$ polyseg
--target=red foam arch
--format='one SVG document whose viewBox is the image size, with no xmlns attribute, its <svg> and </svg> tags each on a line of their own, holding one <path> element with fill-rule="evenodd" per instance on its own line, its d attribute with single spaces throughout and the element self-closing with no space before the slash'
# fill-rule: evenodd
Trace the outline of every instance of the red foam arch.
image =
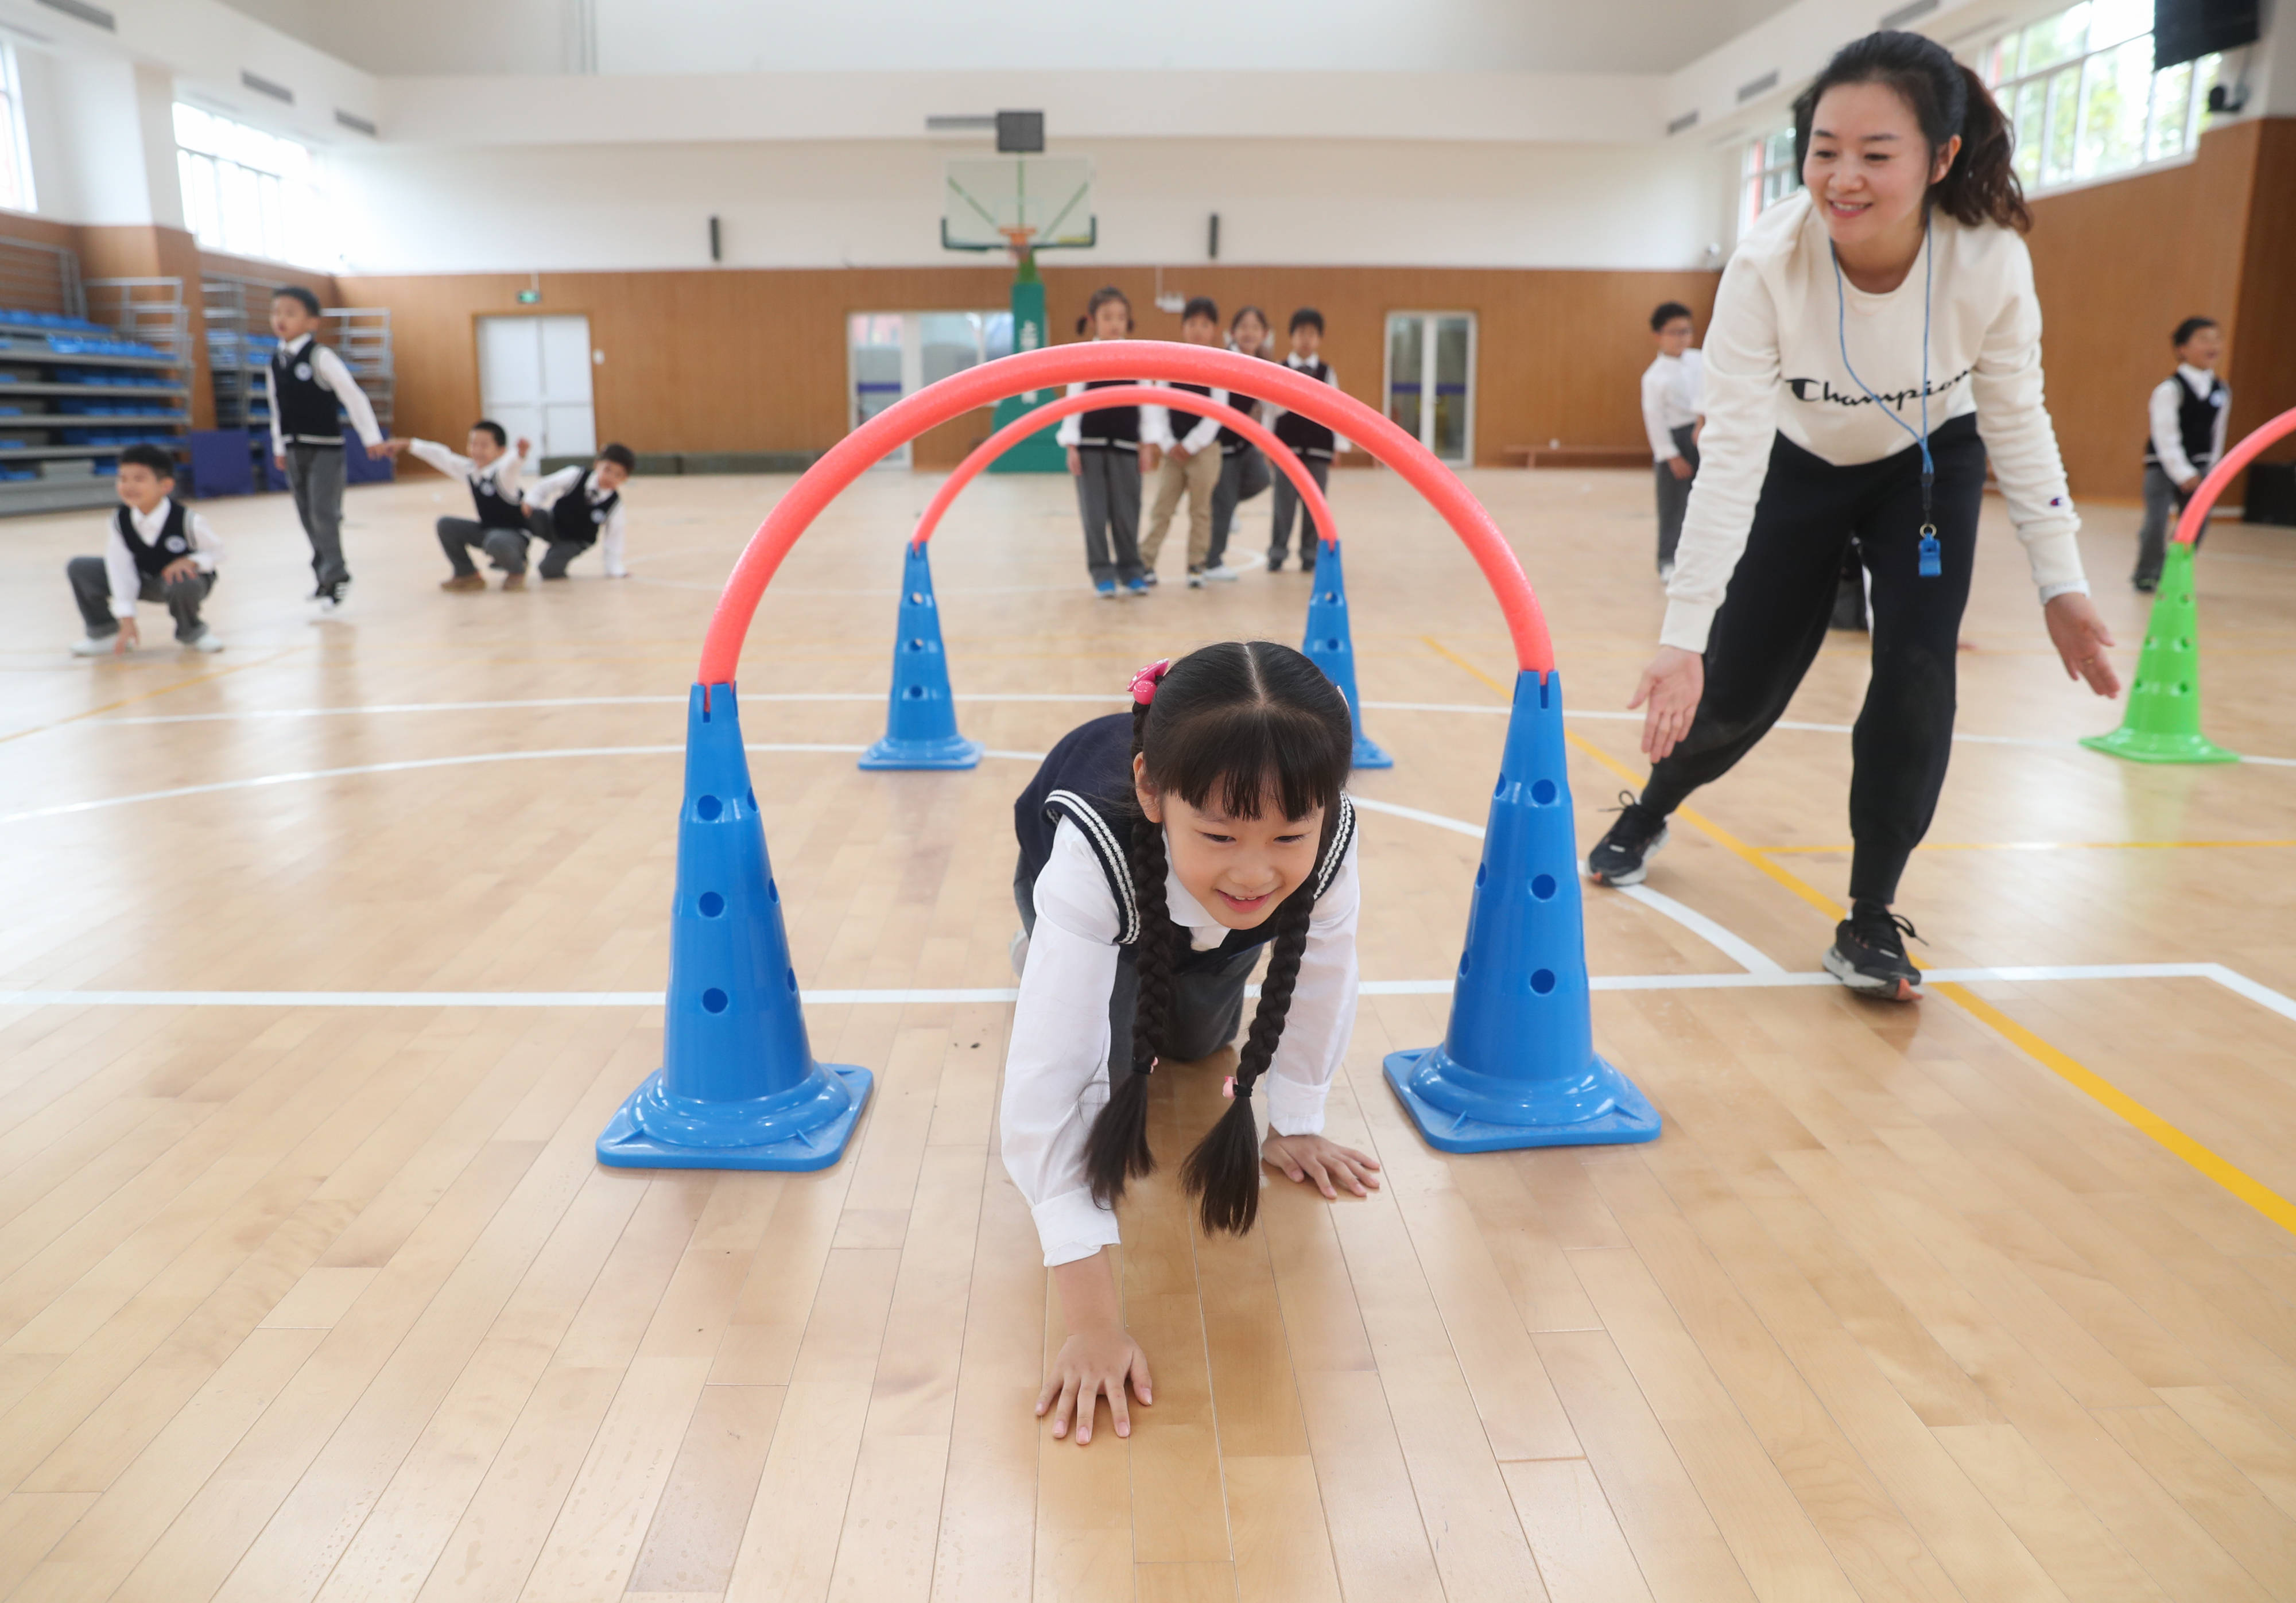
<svg viewBox="0 0 2296 1603">
<path fill-rule="evenodd" d="M 2197 487 L 2178 522 L 2173 539 L 2187 544 L 2197 540 L 2219 495 L 2231 480 L 2256 457 L 2276 442 L 2296 431 L 2296 408 L 2292 408 L 2262 424 L 2226 454 Z"/>
<path fill-rule="evenodd" d="M 910 540 L 913 547 L 927 544 L 945 513 L 963 489 L 1006 450 L 1053 421 L 1078 413 L 1111 406 L 1156 405 L 1217 420 L 1261 448 L 1272 462 L 1292 481 L 1311 519 L 1311 527 L 1325 543 L 1337 541 L 1337 530 L 1322 490 L 1294 453 L 1269 429 L 1242 412 L 1189 391 L 1144 386 L 1129 386 L 1064 396 L 1014 419 L 971 452 L 944 482 L 923 511 Z"/>
<path fill-rule="evenodd" d="M 746 631 L 764 591 L 791 547 L 830 502 L 884 455 L 934 426 L 1009 396 L 1082 381 L 1160 380 L 1205 383 L 1267 399 L 1343 433 L 1412 485 L 1444 517 L 1474 557 L 1502 608 L 1521 669 L 1547 676 L 1554 669 L 1552 643 L 1537 597 L 1496 523 L 1460 481 L 1418 441 L 1385 417 L 1336 388 L 1278 364 L 1202 347 L 1150 341 L 1098 341 L 1021 353 L 961 372 L 906 397 L 854 429 L 810 468 L 769 511 L 738 560 L 712 617 L 701 657 L 697 681 L 704 686 L 734 682 Z"/>
</svg>

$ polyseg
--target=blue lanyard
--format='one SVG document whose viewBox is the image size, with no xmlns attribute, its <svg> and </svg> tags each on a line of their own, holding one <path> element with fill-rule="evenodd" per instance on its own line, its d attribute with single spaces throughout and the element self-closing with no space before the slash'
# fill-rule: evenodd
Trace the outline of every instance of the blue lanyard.
<svg viewBox="0 0 2296 1603">
<path fill-rule="evenodd" d="M 1920 531 L 1918 573 L 1921 577 L 1938 577 L 1941 572 L 1939 544 L 1932 518 L 1934 469 L 1929 442 L 1928 402 L 1931 293 L 1933 280 L 1933 252 L 1929 214 L 1925 208 L 1923 223 L 1924 307 L 1922 362 L 1921 429 L 1917 433 L 1867 386 L 1850 364 L 1846 340 L 1846 297 L 1838 255 L 1830 249 L 1837 288 L 1837 331 L 1844 368 L 1859 388 L 1894 422 L 1916 440 L 1921 456 L 1920 487 L 1923 520 Z"/>
</svg>

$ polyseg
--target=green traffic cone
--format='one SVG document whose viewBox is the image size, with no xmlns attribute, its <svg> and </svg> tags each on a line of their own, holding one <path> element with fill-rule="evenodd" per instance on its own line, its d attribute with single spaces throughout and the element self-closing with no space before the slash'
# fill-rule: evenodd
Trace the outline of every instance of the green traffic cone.
<svg viewBox="0 0 2296 1603">
<path fill-rule="evenodd" d="M 2193 579 L 2194 546 L 2185 543 L 2169 544 L 2122 725 L 2109 734 L 2084 738 L 2080 744 L 2131 760 L 2155 763 L 2221 763 L 2240 761 L 2239 755 L 2210 741 L 2201 731 L 2196 615 Z"/>
</svg>

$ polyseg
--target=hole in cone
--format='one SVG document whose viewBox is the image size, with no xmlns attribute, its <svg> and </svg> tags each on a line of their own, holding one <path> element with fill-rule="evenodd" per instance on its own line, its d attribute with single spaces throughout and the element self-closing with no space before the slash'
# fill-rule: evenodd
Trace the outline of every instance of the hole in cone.
<svg viewBox="0 0 2296 1603">
<path fill-rule="evenodd" d="M 1531 985 L 1535 993 L 1541 995 L 1548 994 L 1555 988 L 1556 979 L 1552 970 L 1538 969 L 1531 977 Z"/>
<path fill-rule="evenodd" d="M 1552 899 L 1557 892 L 1557 882 L 1553 876 L 1542 873 L 1534 878 L 1531 886 L 1532 894 L 1537 900 L 1545 901 Z"/>
<path fill-rule="evenodd" d="M 713 891 L 703 895 L 699 900 L 698 908 L 703 917 L 714 919 L 722 916 L 726 904 L 724 896 Z"/>
<path fill-rule="evenodd" d="M 704 1010 L 712 1014 L 718 1014 L 725 1011 L 729 1004 L 729 998 L 725 991 L 714 987 L 704 991 L 701 1000 Z"/>
<path fill-rule="evenodd" d="M 723 805 L 718 797 L 706 794 L 698 798 L 695 806 L 696 814 L 703 821 L 714 821 L 719 817 L 723 810 Z"/>
<path fill-rule="evenodd" d="M 1532 786 L 1531 797 L 1535 805 L 1546 806 L 1554 803 L 1558 794 L 1557 787 L 1552 781 L 1540 780 Z"/>
</svg>

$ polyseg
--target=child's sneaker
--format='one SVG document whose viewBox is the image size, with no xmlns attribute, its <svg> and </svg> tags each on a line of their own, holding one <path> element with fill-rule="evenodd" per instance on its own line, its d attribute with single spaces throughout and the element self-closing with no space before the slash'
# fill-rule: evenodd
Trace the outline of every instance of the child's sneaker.
<svg viewBox="0 0 2296 1603">
<path fill-rule="evenodd" d="M 1147 577 L 1136 577 L 1127 582 L 1126 590 L 1132 596 L 1144 599 L 1148 594 L 1152 585 Z"/>
<path fill-rule="evenodd" d="M 488 587 L 482 575 L 473 572 L 466 575 L 456 575 L 440 582 L 439 587 L 444 591 L 462 593 L 482 591 Z"/>
<path fill-rule="evenodd" d="M 1111 601 L 1119 599 L 1119 592 L 1113 580 L 1102 580 L 1095 582 L 1095 588 L 1100 599 Z"/>
<path fill-rule="evenodd" d="M 1890 912 L 1885 904 L 1860 899 L 1853 904 L 1849 918 L 1838 924 L 1835 942 L 1822 958 L 1824 969 L 1854 991 L 1888 1000 L 1906 1002 L 1918 998 L 1923 977 L 1906 952 L 1905 937 L 1920 938 L 1910 920 Z"/>
<path fill-rule="evenodd" d="M 117 634 L 105 636 L 85 636 L 72 643 L 70 650 L 72 656 L 83 658 L 94 658 L 114 654 Z"/>
<path fill-rule="evenodd" d="M 1205 581 L 1202 570 L 1193 568 L 1188 571 L 1186 581 L 1188 587 L 1200 589 L 1203 587 Z"/>
<path fill-rule="evenodd" d="M 1160 584 L 1160 577 L 1153 569 L 1144 571 L 1141 577 L 1141 581 L 1144 585 L 1149 587 L 1154 587 Z"/>
<path fill-rule="evenodd" d="M 501 589 L 505 592 L 512 592 L 522 591 L 526 586 L 526 576 L 523 570 L 507 573 L 502 582 Z"/>
<path fill-rule="evenodd" d="M 226 649 L 224 642 L 211 627 L 191 640 L 177 642 L 182 649 L 196 652 L 209 654 L 219 652 Z"/>
<path fill-rule="evenodd" d="M 1620 792 L 1619 819 L 1588 854 L 1586 863 L 1587 873 L 1595 883 L 1622 888 L 1641 883 L 1646 876 L 1646 858 L 1664 846 L 1669 833 L 1665 817 L 1642 805 L 1631 791 Z"/>
<path fill-rule="evenodd" d="M 1203 569 L 1201 577 L 1203 580 L 1214 583 L 1226 583 L 1235 582 L 1240 577 L 1239 570 L 1231 568 L 1223 562 Z"/>
<path fill-rule="evenodd" d="M 318 616 L 330 617 L 340 613 L 346 604 L 350 584 L 349 578 L 344 578 L 328 585 L 322 586 L 316 596 Z"/>
</svg>

